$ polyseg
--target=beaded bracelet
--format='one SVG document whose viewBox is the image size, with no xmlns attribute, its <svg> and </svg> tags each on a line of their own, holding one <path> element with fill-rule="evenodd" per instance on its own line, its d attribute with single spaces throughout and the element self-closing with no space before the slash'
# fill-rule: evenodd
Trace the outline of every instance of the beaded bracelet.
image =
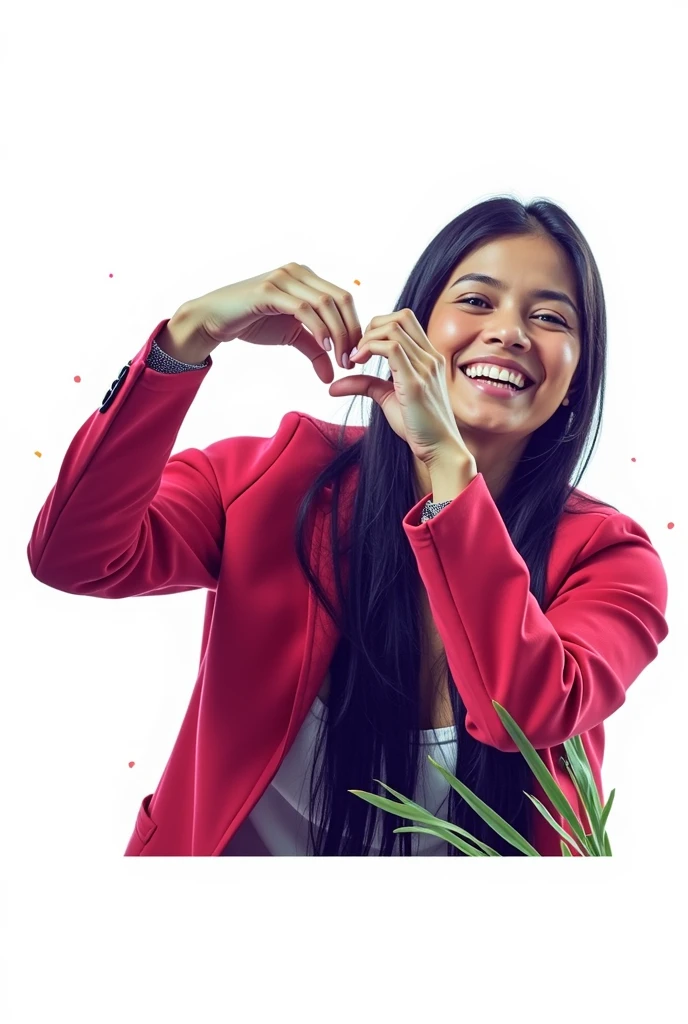
<svg viewBox="0 0 688 1024">
<path fill-rule="evenodd" d="M 441 510 L 451 503 L 451 500 L 439 503 L 433 503 L 429 498 L 423 509 L 421 520 L 421 524 L 437 515 Z"/>
</svg>

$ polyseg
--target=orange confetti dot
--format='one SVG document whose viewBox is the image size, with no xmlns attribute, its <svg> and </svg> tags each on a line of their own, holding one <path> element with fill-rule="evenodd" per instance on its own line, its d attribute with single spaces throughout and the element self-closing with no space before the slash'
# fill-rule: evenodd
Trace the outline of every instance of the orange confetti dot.
<svg viewBox="0 0 688 1024">
<path fill-rule="evenodd" d="M 34 453 L 38 458 L 42 457 L 42 453 L 39 451 L 35 451 Z"/>
<path fill-rule="evenodd" d="M 81 382 L 81 377 L 78 375 L 77 375 L 73 378 L 74 380 L 74 382 L 79 383 Z"/>
<path fill-rule="evenodd" d="M 135 764 L 136 763 L 132 761 L 128 763 L 128 765 L 130 768 L 134 766 Z"/>
<path fill-rule="evenodd" d="M 360 281 L 357 279 L 355 279 L 353 283 L 356 285 L 360 286 Z"/>
<path fill-rule="evenodd" d="M 673 529 L 675 525 L 673 522 L 669 522 L 667 528 L 669 529 Z"/>
</svg>

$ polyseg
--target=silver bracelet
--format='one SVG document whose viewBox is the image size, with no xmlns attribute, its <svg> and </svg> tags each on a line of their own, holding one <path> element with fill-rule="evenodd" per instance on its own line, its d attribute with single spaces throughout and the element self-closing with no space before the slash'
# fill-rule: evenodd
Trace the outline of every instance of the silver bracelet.
<svg viewBox="0 0 688 1024">
<path fill-rule="evenodd" d="M 166 373 L 178 373 L 196 369 L 205 368 L 208 364 L 208 357 L 200 364 L 196 364 L 186 363 L 176 359 L 160 348 L 154 340 L 146 365 L 150 368 L 159 372 Z"/>
<path fill-rule="evenodd" d="M 439 503 L 433 503 L 429 498 L 423 509 L 421 517 L 421 524 L 430 519 L 435 517 L 441 510 L 451 503 L 451 500 Z"/>
</svg>

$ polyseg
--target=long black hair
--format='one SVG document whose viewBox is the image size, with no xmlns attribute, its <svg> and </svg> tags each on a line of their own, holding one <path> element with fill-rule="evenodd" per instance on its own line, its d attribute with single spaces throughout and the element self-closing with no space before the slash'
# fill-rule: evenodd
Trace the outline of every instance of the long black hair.
<svg viewBox="0 0 688 1024">
<path fill-rule="evenodd" d="M 331 663 L 327 722 L 317 744 L 315 767 L 324 741 L 326 747 L 319 779 L 310 773 L 310 810 L 321 800 L 322 832 L 311 820 L 310 841 L 314 855 L 368 855 L 378 817 L 382 820 L 382 857 L 393 854 L 412 855 L 412 833 L 393 834 L 393 829 L 413 823 L 377 809 L 348 790 L 357 789 L 391 796 L 372 782 L 376 777 L 412 799 L 419 770 L 420 679 L 422 615 L 417 564 L 401 523 L 418 498 L 413 456 L 408 444 L 393 431 L 377 403 L 373 401 L 369 424 L 360 440 L 345 445 L 346 419 L 332 448 L 337 454 L 310 486 L 298 510 L 295 535 L 297 557 L 312 589 L 342 634 Z M 548 235 L 568 254 L 576 273 L 578 306 L 581 316 L 581 354 L 571 385 L 576 393 L 533 433 L 496 505 L 511 539 L 530 570 L 530 591 L 543 608 L 547 566 L 555 531 L 562 514 L 586 510 L 586 496 L 574 491 L 590 460 L 599 432 L 604 402 L 606 363 L 606 308 L 600 275 L 590 248 L 576 224 L 560 206 L 541 198 L 526 205 L 511 196 L 498 196 L 476 204 L 446 225 L 422 252 L 401 293 L 394 309 L 411 308 L 424 330 L 453 269 L 475 248 L 501 237 L 539 233 Z M 523 792 L 533 792 L 533 777 L 522 754 L 502 751 L 474 740 L 465 729 L 466 709 L 447 665 L 450 698 L 459 741 L 456 776 L 532 842 L 532 805 Z M 305 556 L 305 523 L 311 505 L 321 488 L 332 481 L 331 545 L 340 616 L 329 601 Z M 495 833 L 452 789 L 446 816 L 504 856 L 518 856 L 518 852 Z M 346 548 L 340 547 L 338 523 L 341 475 L 357 466 L 361 466 Z M 350 559 L 348 588 L 342 586 L 340 555 L 345 549 Z M 448 855 L 465 855 L 448 843 Z M 595 499 L 595 506 L 614 507 Z"/>
</svg>

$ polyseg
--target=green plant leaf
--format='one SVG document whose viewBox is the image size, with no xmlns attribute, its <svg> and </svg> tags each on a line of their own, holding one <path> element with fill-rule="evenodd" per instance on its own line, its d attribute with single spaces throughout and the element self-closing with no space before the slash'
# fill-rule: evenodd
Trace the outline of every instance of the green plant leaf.
<svg viewBox="0 0 688 1024">
<path fill-rule="evenodd" d="M 388 811 L 400 818 L 409 818 L 413 821 L 419 821 L 423 824 L 460 834 L 475 843 L 478 842 L 463 828 L 441 818 L 437 818 L 423 807 L 400 795 L 388 785 L 376 778 L 374 781 L 378 782 L 402 802 L 398 804 L 384 797 L 380 797 L 372 793 L 365 793 L 361 790 L 349 790 L 348 792 L 383 811 Z M 481 843 L 480 845 L 493 856 L 499 856 L 495 851 Z"/>
<path fill-rule="evenodd" d="M 571 844 L 579 855 L 584 856 L 588 854 L 586 850 L 586 854 L 582 853 L 580 848 L 573 838 L 568 835 L 560 824 L 554 819 L 550 813 L 538 799 L 531 794 L 525 793 L 526 796 L 531 800 L 538 810 L 545 818 L 550 825 L 570 844 Z"/>
<path fill-rule="evenodd" d="M 615 794 L 615 789 L 613 789 L 610 794 L 608 798 L 607 802 L 603 810 L 601 818 L 601 823 L 603 834 L 604 834 L 606 829 L 606 825 L 613 802 Z"/>
<path fill-rule="evenodd" d="M 476 839 L 462 827 L 440 818 L 435 817 L 428 809 L 403 796 L 385 782 L 381 782 L 379 778 L 372 780 L 382 786 L 401 803 L 397 804 L 391 803 L 392 807 L 405 807 L 407 811 L 417 811 L 418 817 L 410 813 L 398 817 L 409 817 L 414 821 L 421 821 L 425 824 L 432 824 L 442 828 L 448 828 L 476 844 L 492 857 L 500 857 L 500 853 Z M 362 796 L 362 790 L 349 790 L 348 792 L 353 793 L 358 797 Z M 374 805 L 384 811 L 390 811 L 389 807 L 376 804 Z M 375 795 L 369 792 L 368 797 L 369 804 L 374 803 L 371 798 Z M 377 797 L 376 800 L 384 800 L 384 797 Z M 390 813 L 397 814 L 396 809 Z"/>
<path fill-rule="evenodd" d="M 463 836 L 479 846 L 490 855 L 495 856 L 500 856 L 496 851 L 470 834 L 462 828 L 430 814 L 427 809 L 405 797 L 390 786 L 384 783 L 379 780 L 375 779 L 376 782 L 390 792 L 408 808 L 416 810 L 425 816 L 429 816 L 434 824 L 443 829 L 449 829 Z M 429 756 L 428 760 L 432 760 Z"/>
<path fill-rule="evenodd" d="M 563 742 L 572 763 L 572 766 L 584 792 L 589 799 L 589 803 L 594 810 L 598 819 L 601 815 L 602 807 L 591 766 L 584 748 L 581 736 L 577 735 Z"/>
<path fill-rule="evenodd" d="M 438 828 L 408 827 L 401 827 L 394 830 L 394 833 L 423 833 L 435 836 L 442 839 L 471 856 L 475 856 L 484 857 L 486 854 L 460 839 L 451 834 L 448 830 L 443 830 Z"/>
<path fill-rule="evenodd" d="M 519 726 L 504 708 L 493 700 L 493 704 L 501 720 L 552 804 L 569 824 L 578 842 L 561 827 L 542 803 L 530 794 L 525 794 L 553 828 L 564 838 L 560 842 L 564 855 L 571 856 L 570 844 L 579 855 L 611 855 L 611 846 L 604 830 L 615 792 L 611 793 L 607 804 L 602 811 L 599 795 L 581 738 L 575 736 L 563 743 L 571 763 L 564 758 L 560 759 L 566 767 L 594 833 L 586 836 L 581 822 L 563 791 Z M 395 829 L 395 832 L 424 832 L 441 838 L 471 856 L 501 856 L 497 852 L 458 826 L 439 818 L 379 780 L 374 780 L 397 797 L 399 803 L 358 790 L 348 791 L 382 810 L 427 826 Z M 522 853 L 531 856 L 540 856 L 537 850 L 507 822 L 432 758 L 427 758 L 450 785 L 494 831 Z M 452 833 L 459 833 L 486 853 L 458 839 Z"/>
<path fill-rule="evenodd" d="M 528 763 L 533 773 L 540 783 L 544 791 L 554 806 L 568 822 L 580 845 L 587 847 L 585 835 L 581 824 L 565 795 L 543 761 L 518 725 L 507 711 L 497 701 L 491 701 L 505 728 L 512 738 Z"/>
<path fill-rule="evenodd" d="M 490 827 L 509 843 L 521 852 L 530 856 L 540 856 L 537 850 L 507 822 L 474 794 L 462 783 L 431 757 L 427 758 L 449 783 Z"/>
<path fill-rule="evenodd" d="M 597 838 L 594 834 L 590 835 L 586 834 L 586 848 L 591 856 L 602 856 L 603 854 L 601 843 L 598 843 Z M 561 758 L 575 788 L 582 806 L 587 807 L 585 799 L 578 784 L 578 782 L 570 764 L 565 758 Z"/>
<path fill-rule="evenodd" d="M 600 824 L 602 808 L 591 768 L 580 736 L 575 736 L 564 742 L 564 746 L 570 761 L 566 766 L 588 817 L 594 838 L 595 854 L 603 856 L 603 829 Z"/>
<path fill-rule="evenodd" d="M 400 817 L 422 822 L 426 824 L 434 824 L 437 819 L 424 809 L 418 810 L 410 808 L 404 803 L 399 803 L 377 795 L 358 790 L 347 791 L 357 796 L 376 807 L 394 814 Z M 447 823 L 442 821 L 443 826 L 447 828 Z"/>
</svg>

